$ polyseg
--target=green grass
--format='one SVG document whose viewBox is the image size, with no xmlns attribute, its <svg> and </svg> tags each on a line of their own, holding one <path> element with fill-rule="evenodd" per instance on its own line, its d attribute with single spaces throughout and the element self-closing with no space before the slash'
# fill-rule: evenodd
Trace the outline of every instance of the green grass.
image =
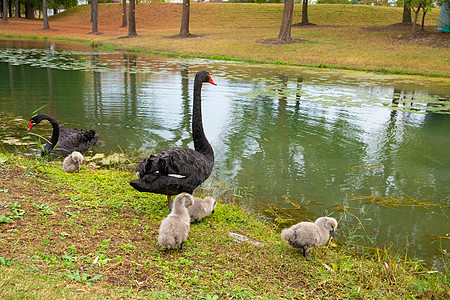
<svg viewBox="0 0 450 300">
<path fill-rule="evenodd" d="M 157 246 L 158 227 L 161 220 L 169 213 L 164 196 L 137 192 L 127 184 L 133 176 L 130 172 L 113 169 L 93 169 L 83 166 L 78 174 L 63 173 L 59 162 L 0 154 L 0 214 L 10 218 L 10 222 L 0 222 L 0 294 L 2 299 L 120 299 L 316 299 L 403 299 L 426 298 L 443 299 L 449 296 L 448 256 L 443 250 L 443 261 L 447 265 L 442 273 L 429 273 L 417 262 L 406 257 L 393 256 L 383 249 L 354 248 L 341 239 L 346 228 L 342 223 L 336 239 L 345 246 L 334 243 L 312 250 L 313 259 L 307 262 L 300 252 L 289 247 L 281 238 L 277 227 L 264 221 L 233 204 L 243 200 L 219 198 L 216 212 L 200 223 L 192 225 L 186 250 L 164 251 Z M 230 232 L 238 233 L 263 243 L 264 248 L 246 242 L 238 243 L 229 236 Z"/>
</svg>

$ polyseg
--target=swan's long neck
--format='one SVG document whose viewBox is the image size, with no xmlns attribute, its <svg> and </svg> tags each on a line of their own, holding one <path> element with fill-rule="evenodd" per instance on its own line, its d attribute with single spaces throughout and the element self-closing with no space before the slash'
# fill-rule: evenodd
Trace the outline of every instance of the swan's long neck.
<svg viewBox="0 0 450 300">
<path fill-rule="evenodd" d="M 202 81 L 196 76 L 194 84 L 194 93 L 193 112 L 192 129 L 194 145 L 195 150 L 205 155 L 209 160 L 214 161 L 214 153 L 212 148 L 206 137 L 204 132 L 202 120 L 201 101 L 201 95 Z"/>
<path fill-rule="evenodd" d="M 59 137 L 59 126 L 57 122 L 54 118 L 49 115 L 41 114 L 43 115 L 39 115 L 39 117 L 36 123 L 36 124 L 42 121 L 43 120 L 47 120 L 51 123 L 53 130 L 52 135 L 50 141 L 51 147 L 49 150 L 49 151 L 53 149 L 56 145 L 58 141 Z"/>
</svg>

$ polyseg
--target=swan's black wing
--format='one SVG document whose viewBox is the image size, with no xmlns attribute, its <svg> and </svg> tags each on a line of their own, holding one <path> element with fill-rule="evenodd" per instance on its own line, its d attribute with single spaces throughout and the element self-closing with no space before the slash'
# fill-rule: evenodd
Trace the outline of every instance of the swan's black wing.
<svg viewBox="0 0 450 300">
<path fill-rule="evenodd" d="M 66 128 L 62 125 L 59 126 L 60 132 L 57 146 L 52 150 L 61 155 L 65 156 L 75 151 L 81 152 L 86 151 L 96 143 L 99 139 L 99 135 L 93 130 L 86 130 L 72 129 Z"/>
<path fill-rule="evenodd" d="M 186 148 L 172 148 L 152 156 L 142 162 L 135 168 L 140 178 L 129 182 L 136 189 L 142 192 L 150 192 L 171 195 L 175 195 L 183 192 L 192 193 L 195 188 L 208 178 L 212 171 L 213 163 L 207 159 L 204 155 L 194 150 Z"/>
<path fill-rule="evenodd" d="M 152 155 L 142 163 L 136 167 L 136 172 L 141 175 L 158 173 L 162 175 L 176 174 L 180 173 L 179 172 L 178 162 L 173 155 L 163 152 L 161 155 L 161 153 L 156 156 Z"/>
</svg>

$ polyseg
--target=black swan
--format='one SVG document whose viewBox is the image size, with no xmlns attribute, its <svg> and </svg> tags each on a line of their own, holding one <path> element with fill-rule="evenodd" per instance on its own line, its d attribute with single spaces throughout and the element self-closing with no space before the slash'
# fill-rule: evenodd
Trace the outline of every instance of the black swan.
<svg viewBox="0 0 450 300">
<path fill-rule="evenodd" d="M 210 83 L 216 85 L 207 71 L 200 71 L 195 75 L 194 88 L 193 113 L 192 118 L 192 131 L 195 150 L 178 147 L 172 148 L 151 156 L 139 164 L 136 168 L 136 172 L 139 178 L 130 181 L 130 185 L 137 190 L 141 192 L 148 192 L 167 195 L 169 209 L 172 209 L 172 205 L 171 196 L 179 194 L 183 192 L 192 194 L 195 188 L 201 184 L 210 176 L 214 163 L 214 152 L 204 133 L 202 121 L 201 104 L 201 90 L 203 82 Z"/>
<path fill-rule="evenodd" d="M 87 150 L 95 144 L 99 140 L 99 135 L 93 130 L 82 130 L 65 128 L 64 125 L 58 125 L 57 121 L 51 116 L 46 114 L 39 114 L 31 118 L 28 130 L 31 130 L 32 128 L 43 120 L 48 120 L 52 124 L 53 132 L 49 143 L 46 143 L 42 152 L 41 153 L 42 156 L 50 154 L 59 155 L 64 157 L 70 154 L 74 151 L 82 152 Z"/>
</svg>

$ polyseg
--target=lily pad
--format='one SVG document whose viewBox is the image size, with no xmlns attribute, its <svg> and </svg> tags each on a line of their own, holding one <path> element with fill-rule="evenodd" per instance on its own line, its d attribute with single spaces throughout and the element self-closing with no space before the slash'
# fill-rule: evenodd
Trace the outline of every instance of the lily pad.
<svg viewBox="0 0 450 300">
<path fill-rule="evenodd" d="M 7 137 L 1 141 L 5 144 L 20 146 L 27 146 L 35 143 L 31 142 L 23 142 L 17 138 L 13 137 Z"/>
</svg>

